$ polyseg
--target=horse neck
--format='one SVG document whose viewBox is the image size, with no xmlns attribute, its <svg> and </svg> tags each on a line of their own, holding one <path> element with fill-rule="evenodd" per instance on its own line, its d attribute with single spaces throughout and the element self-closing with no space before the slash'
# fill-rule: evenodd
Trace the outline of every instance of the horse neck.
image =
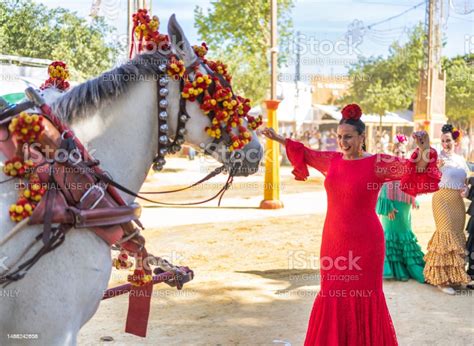
<svg viewBox="0 0 474 346">
<path fill-rule="evenodd" d="M 100 167 L 111 175 L 112 179 L 135 192 L 139 190 L 145 179 L 156 153 L 158 137 L 157 110 L 157 88 L 155 82 L 141 82 L 131 86 L 129 90 L 112 103 L 103 106 L 93 115 L 83 119 L 71 122 L 71 126 L 77 137 L 81 140 L 93 157 L 100 161 Z M 124 199 L 129 203 L 133 197 L 123 195 Z"/>
</svg>

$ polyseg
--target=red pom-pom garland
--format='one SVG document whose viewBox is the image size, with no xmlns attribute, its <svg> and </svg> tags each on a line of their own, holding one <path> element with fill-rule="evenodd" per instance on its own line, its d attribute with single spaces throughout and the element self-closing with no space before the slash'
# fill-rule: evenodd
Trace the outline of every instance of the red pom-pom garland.
<svg viewBox="0 0 474 346">
<path fill-rule="evenodd" d="M 190 71 L 186 71 L 183 61 L 171 54 L 167 66 L 167 75 L 174 80 L 184 79 L 184 85 L 181 93 L 181 97 L 191 102 L 197 101 L 202 112 L 212 119 L 211 124 L 204 129 L 208 135 L 215 138 L 220 138 L 223 131 L 227 132 L 232 141 L 229 145 L 229 151 L 240 149 L 250 142 L 252 138 L 250 131 L 255 129 L 262 124 L 261 116 L 255 117 L 249 116 L 250 106 L 250 100 L 236 95 L 228 84 L 232 79 L 225 64 L 220 61 L 214 61 L 205 59 L 209 49 L 204 41 L 199 45 L 194 45 L 193 49 L 198 58 L 214 72 L 214 76 L 204 74 L 199 65 L 189 67 Z M 147 42 L 164 43 L 169 47 L 169 36 L 158 34 L 159 22 L 157 17 L 150 18 L 147 10 L 139 10 L 133 17 L 135 37 L 138 41 L 138 52 L 147 51 Z M 243 126 L 246 119 L 248 126 Z"/>
<path fill-rule="evenodd" d="M 16 203 L 11 205 L 9 209 L 10 219 L 15 222 L 19 222 L 28 217 L 31 216 L 36 206 L 46 192 L 47 186 L 43 185 L 35 172 L 36 164 L 31 160 L 25 160 L 17 155 L 5 162 L 3 168 L 3 173 L 7 176 L 20 179 L 19 197 Z M 23 112 L 13 118 L 10 123 L 8 129 L 10 134 L 20 146 L 29 145 L 37 141 L 44 130 L 43 120 L 45 119 L 39 114 L 30 114 Z"/>
<path fill-rule="evenodd" d="M 20 143 L 32 143 L 36 141 L 39 137 L 44 129 L 43 120 L 43 116 L 36 114 L 31 115 L 25 112 L 21 112 L 17 117 L 13 118 L 9 126 L 9 130 L 11 134 L 16 135 Z"/>
<path fill-rule="evenodd" d="M 49 65 L 48 70 L 49 78 L 41 85 L 40 89 L 44 90 L 45 89 L 50 87 L 54 87 L 60 90 L 66 91 L 65 90 L 69 89 L 70 85 L 67 80 L 69 77 L 69 71 L 67 66 L 64 62 L 60 61 L 55 61 Z"/>
</svg>

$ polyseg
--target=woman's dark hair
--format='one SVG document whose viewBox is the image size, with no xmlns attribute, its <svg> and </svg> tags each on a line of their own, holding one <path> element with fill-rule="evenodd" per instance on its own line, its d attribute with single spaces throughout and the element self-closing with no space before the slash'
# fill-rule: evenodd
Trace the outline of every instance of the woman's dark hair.
<svg viewBox="0 0 474 346">
<path fill-rule="evenodd" d="M 365 124 L 362 120 L 358 119 L 359 120 L 352 119 L 348 119 L 342 118 L 339 123 L 339 125 L 346 124 L 348 124 L 354 126 L 359 135 L 360 135 L 365 132 L 366 125 Z M 366 146 L 365 139 L 362 147 L 363 150 L 366 151 Z"/>
<path fill-rule="evenodd" d="M 452 133 L 453 129 L 453 126 L 450 124 L 446 124 L 442 127 L 441 131 L 443 134 L 448 133 Z"/>
<path fill-rule="evenodd" d="M 459 142 L 461 138 L 461 134 L 459 130 L 455 128 L 454 127 L 453 125 L 449 124 L 444 124 L 441 130 L 442 134 L 451 133 L 452 137 L 454 141 Z"/>
</svg>

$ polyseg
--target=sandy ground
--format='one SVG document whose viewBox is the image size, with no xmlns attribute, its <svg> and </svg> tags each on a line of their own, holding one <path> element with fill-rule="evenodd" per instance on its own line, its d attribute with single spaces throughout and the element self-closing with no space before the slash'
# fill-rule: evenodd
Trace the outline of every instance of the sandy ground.
<svg viewBox="0 0 474 346">
<path fill-rule="evenodd" d="M 223 202 L 224 208 L 216 209 L 214 203 L 201 208 L 145 208 L 144 217 L 149 228 L 145 233 L 149 251 L 166 258 L 177 264 L 187 265 L 195 271 L 195 279 L 180 292 L 163 284 L 155 286 L 147 339 L 143 339 L 123 333 L 128 302 L 126 295 L 102 302 L 95 316 L 81 331 L 78 341 L 80 345 L 270 345 L 275 344 L 302 345 L 312 304 L 320 286 L 316 261 L 319 251 L 326 201 L 320 178 L 316 175 L 309 183 L 293 182 L 288 168 L 282 168 L 282 198 L 286 207 L 279 211 L 263 211 L 256 208 L 261 197 L 262 176 L 258 175 L 245 180 L 239 179 Z M 456 296 L 447 296 L 431 286 L 411 281 L 405 283 L 384 281 L 384 289 L 400 345 L 471 345 L 474 333 L 473 291 L 459 290 Z M 189 163 L 178 159 L 169 164 L 176 169 L 149 178 L 145 189 L 198 180 L 201 163 L 194 163 L 194 168 L 183 168 Z M 424 251 L 434 229 L 430 197 L 425 195 L 421 200 L 421 209 L 413 212 L 413 228 Z M 165 200 L 181 201 L 208 196 L 209 191 L 202 189 L 185 194 Z M 128 272 L 113 271 L 111 285 L 124 281 Z M 112 336 L 113 342 L 101 342 L 103 336 Z M 211 190 L 218 186 L 207 185 Z"/>
</svg>

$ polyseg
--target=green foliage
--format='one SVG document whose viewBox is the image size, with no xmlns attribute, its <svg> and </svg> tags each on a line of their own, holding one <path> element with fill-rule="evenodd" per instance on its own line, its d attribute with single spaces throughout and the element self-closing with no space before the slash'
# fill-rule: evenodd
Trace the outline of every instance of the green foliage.
<svg viewBox="0 0 474 346">
<path fill-rule="evenodd" d="M 421 26 L 417 26 L 411 33 L 408 42 L 402 46 L 396 42 L 391 46 L 389 56 L 385 59 L 380 57 L 366 59 L 361 57 L 358 62 L 351 67 L 349 74 L 350 78 L 353 82 L 349 91 L 349 95 L 342 97 L 337 101 L 341 105 L 354 102 L 359 103 L 366 113 L 372 113 L 383 114 L 387 111 L 392 111 L 410 108 L 416 93 L 423 61 L 423 47 L 424 33 Z M 450 121 L 465 124 L 474 120 L 474 54 L 449 59 L 443 58 L 443 67 L 446 72 L 446 113 Z"/>
<path fill-rule="evenodd" d="M 252 99 L 255 104 L 259 102 L 266 96 L 270 83 L 269 51 L 270 43 L 270 0 L 249 0 L 245 1 L 223 0 L 211 1 L 211 8 L 205 13 L 198 5 L 195 9 L 195 25 L 202 38 L 208 45 L 210 50 L 208 54 L 212 58 L 221 60 L 228 65 L 230 72 L 233 76 L 233 87 L 235 91 Z M 278 46 L 284 46 L 291 38 L 292 21 L 290 15 L 295 0 L 278 0 Z M 285 53 L 280 53 L 279 58 L 279 63 L 284 63 L 286 58 Z"/>
<path fill-rule="evenodd" d="M 474 54 L 469 55 L 460 56 L 444 61 L 444 68 L 446 72 L 446 113 L 450 122 L 456 122 L 466 126 L 469 121 L 474 121 Z"/>
<path fill-rule="evenodd" d="M 0 54 L 14 55 L 55 60 L 62 60 L 67 63 L 71 70 L 73 78 L 81 80 L 97 75 L 110 68 L 122 47 L 115 43 L 106 43 L 106 36 L 112 33 L 114 29 L 105 23 L 103 18 L 96 18 L 90 23 L 73 12 L 62 8 L 48 9 L 45 5 L 26 0 L 8 0 L 0 3 Z"/>
<path fill-rule="evenodd" d="M 383 114 L 387 111 L 392 111 L 409 108 L 413 102 L 419 80 L 420 69 L 423 61 L 423 48 L 424 34 L 421 24 L 413 29 L 406 44 L 402 45 L 398 42 L 392 44 L 387 58 L 378 57 L 376 58 L 365 58 L 361 57 L 358 62 L 351 66 L 349 72 L 349 76 L 352 83 L 348 95 L 341 98 L 337 101 L 341 105 L 354 102 L 359 103 L 365 113 L 372 113 Z"/>
</svg>

